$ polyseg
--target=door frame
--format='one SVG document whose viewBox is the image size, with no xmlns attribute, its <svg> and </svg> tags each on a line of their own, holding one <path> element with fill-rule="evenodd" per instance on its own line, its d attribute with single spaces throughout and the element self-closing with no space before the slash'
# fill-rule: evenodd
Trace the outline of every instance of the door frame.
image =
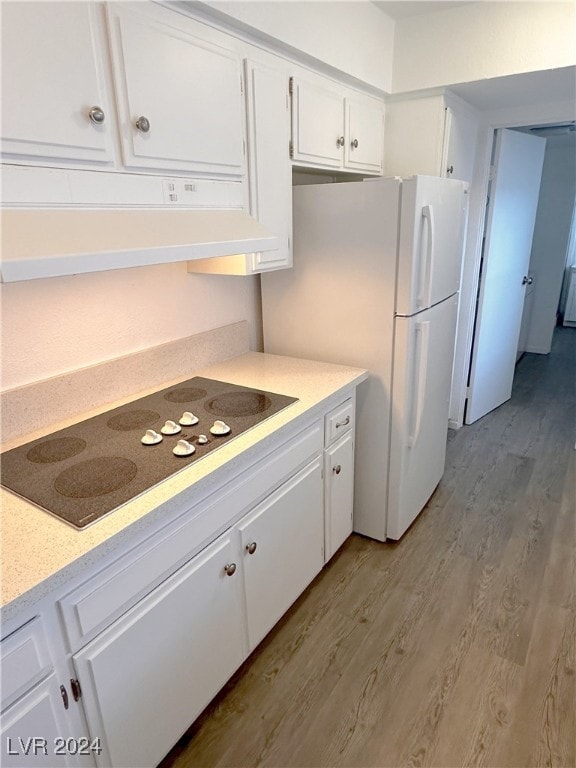
<svg viewBox="0 0 576 768">
<path fill-rule="evenodd" d="M 473 179 L 470 189 L 469 211 L 460 294 L 460 307 L 457 331 L 449 419 L 449 427 L 456 430 L 463 426 L 474 331 L 483 243 L 486 221 L 486 209 L 492 160 L 492 150 L 496 131 L 502 128 L 515 128 L 532 125 L 546 125 L 573 120 L 574 104 L 572 100 L 552 103 L 496 110 L 480 113 L 481 123 L 478 135 L 478 145 Z"/>
</svg>

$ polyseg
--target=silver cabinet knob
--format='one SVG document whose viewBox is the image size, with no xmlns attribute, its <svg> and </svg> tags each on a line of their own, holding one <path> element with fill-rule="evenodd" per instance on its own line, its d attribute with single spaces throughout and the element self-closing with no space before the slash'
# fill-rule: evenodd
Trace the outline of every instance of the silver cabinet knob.
<svg viewBox="0 0 576 768">
<path fill-rule="evenodd" d="M 452 175 L 454 171 L 453 165 L 451 165 L 446 169 L 447 175 Z"/>
<path fill-rule="evenodd" d="M 333 473 L 336 473 L 334 474 L 339 475 L 341 471 L 341 465 L 339 464 L 334 467 L 333 468 Z"/>
<path fill-rule="evenodd" d="M 232 563 L 225 565 L 224 570 L 227 576 L 232 576 L 235 572 L 237 567 L 235 563 Z"/>
<path fill-rule="evenodd" d="M 94 124 L 99 125 L 103 124 L 105 120 L 105 114 L 101 107 L 97 106 L 93 106 L 89 111 L 88 115 L 90 119 Z"/>
<path fill-rule="evenodd" d="M 248 544 L 247 544 L 245 548 L 249 555 L 250 554 L 254 554 L 257 548 L 257 544 L 256 542 L 252 542 Z"/>
<path fill-rule="evenodd" d="M 524 276 L 522 281 L 522 285 L 532 285 L 533 281 L 533 277 L 531 276 Z"/>
<path fill-rule="evenodd" d="M 339 147 L 343 147 L 345 143 L 345 141 L 344 136 L 341 136 L 337 138 L 337 146 Z"/>
<path fill-rule="evenodd" d="M 351 147 L 355 149 L 357 149 L 359 144 L 358 139 L 354 139 L 351 143 Z"/>
<path fill-rule="evenodd" d="M 136 128 L 142 133 L 148 133 L 150 130 L 150 122 L 145 116 L 141 116 L 137 118 L 135 124 Z"/>
</svg>

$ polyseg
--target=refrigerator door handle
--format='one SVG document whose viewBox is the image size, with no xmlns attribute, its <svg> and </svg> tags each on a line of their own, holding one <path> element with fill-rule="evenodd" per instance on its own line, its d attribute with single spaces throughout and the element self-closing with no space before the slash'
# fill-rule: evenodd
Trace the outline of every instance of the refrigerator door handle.
<svg viewBox="0 0 576 768">
<path fill-rule="evenodd" d="M 429 307 L 431 303 L 432 293 L 432 278 L 434 267 L 434 258 L 435 232 L 434 213 L 432 205 L 425 205 L 422 209 L 422 217 L 427 224 L 427 233 L 426 254 L 425 263 L 421 266 L 420 275 L 420 282 L 418 294 L 418 307 L 424 306 Z"/>
<path fill-rule="evenodd" d="M 411 427 L 408 438 L 408 447 L 410 448 L 414 446 L 418 439 L 422 417 L 425 397 L 428 361 L 430 327 L 430 321 L 426 321 L 416 323 L 415 331 L 416 335 L 415 352 L 415 361 L 412 388 L 412 410 Z"/>
</svg>

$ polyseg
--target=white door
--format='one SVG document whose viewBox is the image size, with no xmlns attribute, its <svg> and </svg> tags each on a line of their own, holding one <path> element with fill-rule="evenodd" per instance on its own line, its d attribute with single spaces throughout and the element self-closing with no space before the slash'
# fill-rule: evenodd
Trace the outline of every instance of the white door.
<svg viewBox="0 0 576 768">
<path fill-rule="evenodd" d="M 38 766 L 49 768 L 81 764 L 78 756 L 73 757 L 65 748 L 70 733 L 61 696 L 59 683 L 54 672 L 17 701 L 14 705 L 3 712 L 2 717 L 0 764 L 6 768 L 32 768 Z M 85 764 L 93 765 L 93 761 L 85 761 Z M 71 737 L 70 742 L 76 741 Z"/>
<path fill-rule="evenodd" d="M 185 565 L 73 657 L 83 692 L 83 702 L 92 737 L 102 739 L 103 753 L 95 758 L 98 766 L 142 767 L 156 765 L 195 719 L 245 658 L 241 574 L 234 567 L 234 552 L 228 535 L 224 535 Z"/>
<path fill-rule="evenodd" d="M 495 176 L 491 186 L 476 326 L 473 348 L 468 401 L 465 422 L 471 424 L 510 398 L 520 331 L 530 256 L 545 148 L 546 139 L 507 129 L 497 131 L 494 162 Z"/>
<path fill-rule="evenodd" d="M 104 163 L 113 161 L 112 137 L 114 121 L 113 104 L 108 102 L 102 65 L 102 55 L 98 35 L 95 4 L 90 3 L 2 2 L 2 151 L 10 156 L 37 157 Z"/>
<path fill-rule="evenodd" d="M 127 7 L 115 8 L 113 3 L 109 9 L 121 121 L 121 130 L 125 165 L 130 168 L 146 167 L 215 172 L 238 175 L 244 171 L 244 119 L 240 61 L 235 53 L 216 46 L 188 33 L 189 26 L 172 26 Z"/>
<path fill-rule="evenodd" d="M 248 622 L 249 648 L 251 652 L 324 566 L 324 553 L 323 485 L 320 458 L 317 458 L 272 494 L 239 524 L 244 573 Z"/>
<path fill-rule="evenodd" d="M 416 176 L 402 182 L 402 194 L 396 313 L 403 316 L 409 316 L 441 301 L 459 290 L 467 206 L 466 184 L 459 180 L 422 176 Z"/>
<path fill-rule="evenodd" d="M 396 317 L 392 396 L 392 413 L 387 524 L 387 538 L 400 538 L 428 501 L 444 472 L 450 393 L 458 301 L 458 296 L 453 296 L 443 302 L 410 318 Z"/>
<path fill-rule="evenodd" d="M 347 97 L 345 101 L 345 119 L 346 123 L 345 138 L 345 166 L 352 169 L 378 173 L 382 172 L 384 143 L 384 113 L 382 104 L 378 100 L 367 98 L 357 98 L 351 99 Z"/>
<path fill-rule="evenodd" d="M 292 127 L 293 159 L 300 164 L 341 168 L 343 160 L 344 125 L 344 110 L 342 94 L 337 90 L 325 87 L 324 83 L 319 84 L 292 78 Z"/>
<path fill-rule="evenodd" d="M 354 484 L 354 433 L 350 431 L 325 451 L 325 561 L 329 560 L 352 532 L 353 520 Z"/>
</svg>

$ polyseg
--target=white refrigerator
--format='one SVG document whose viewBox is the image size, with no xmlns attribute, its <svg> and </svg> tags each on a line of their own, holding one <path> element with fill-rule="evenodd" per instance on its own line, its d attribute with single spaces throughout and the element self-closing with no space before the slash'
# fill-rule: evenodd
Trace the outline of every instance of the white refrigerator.
<svg viewBox="0 0 576 768">
<path fill-rule="evenodd" d="M 435 490 L 444 470 L 450 394 L 467 201 L 467 184 L 457 180 L 417 176 L 407 179 L 394 178 L 297 186 L 293 189 L 294 268 L 262 275 L 262 293 L 264 348 L 266 352 L 363 367 L 371 374 L 358 390 L 356 436 L 354 531 L 379 540 L 401 538 Z"/>
</svg>

